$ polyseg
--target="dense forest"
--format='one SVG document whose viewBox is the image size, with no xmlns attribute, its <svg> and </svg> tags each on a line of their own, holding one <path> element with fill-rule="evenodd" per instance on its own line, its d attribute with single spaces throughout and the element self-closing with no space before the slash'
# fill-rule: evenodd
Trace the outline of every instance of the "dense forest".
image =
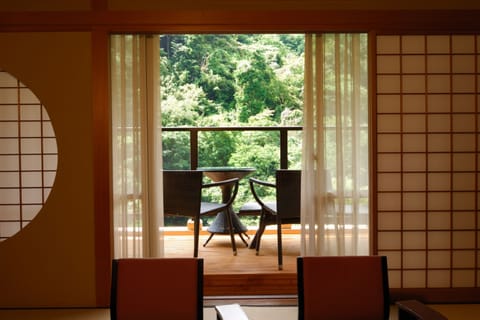
<svg viewBox="0 0 480 320">
<path fill-rule="evenodd" d="M 230 35 L 166 35 L 161 37 L 161 61 L 163 125 L 205 125 L 246 124 L 259 115 L 278 124 L 284 121 L 299 121 L 285 119 L 285 113 L 302 110 L 303 60 L 304 40 L 303 35 Z"/>
<path fill-rule="evenodd" d="M 162 127 L 190 126 L 195 127 L 260 126 L 265 127 L 288 126 L 299 126 L 302 122 L 303 97 L 304 34 L 231 34 L 201 35 L 162 35 L 160 39 L 161 53 L 161 61 Z M 223 166 L 256 167 L 254 176 L 264 179 L 273 180 L 275 170 L 279 168 L 279 154 L 280 142 L 279 133 L 275 131 L 214 131 L 199 133 L 199 166 Z M 163 132 L 164 169 L 190 169 L 189 132 Z M 300 168 L 301 131 L 294 131 L 289 134 L 289 168 Z M 240 204 L 252 200 L 244 178 L 236 202 Z"/>
</svg>

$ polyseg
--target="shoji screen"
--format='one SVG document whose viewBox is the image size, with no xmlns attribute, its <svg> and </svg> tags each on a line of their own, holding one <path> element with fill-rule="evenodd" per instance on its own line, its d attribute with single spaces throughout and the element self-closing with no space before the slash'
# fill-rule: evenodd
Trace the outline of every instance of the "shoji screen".
<svg viewBox="0 0 480 320">
<path fill-rule="evenodd" d="M 376 156 L 377 236 L 378 254 L 388 256 L 391 288 L 472 288 L 480 286 L 480 272 L 479 161 L 479 100 L 480 36 L 468 35 L 383 35 L 377 36 L 376 47 L 377 58 L 376 133 Z"/>
<path fill-rule="evenodd" d="M 9 238 L 19 232 L 35 218 L 50 194 L 56 176 L 58 151 L 55 133 L 46 109 L 33 92 L 15 77 L 0 68 L 0 242 Z"/>
</svg>

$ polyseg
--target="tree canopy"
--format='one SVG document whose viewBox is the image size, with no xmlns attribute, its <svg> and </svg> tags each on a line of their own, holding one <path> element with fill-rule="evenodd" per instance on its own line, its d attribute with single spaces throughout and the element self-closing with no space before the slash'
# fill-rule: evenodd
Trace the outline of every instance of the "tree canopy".
<svg viewBox="0 0 480 320">
<path fill-rule="evenodd" d="M 273 127 L 283 125 L 301 125 L 303 104 L 302 93 L 303 86 L 304 36 L 300 34 L 196 34 L 160 36 L 161 62 L 161 90 L 162 126 L 167 127 L 192 126 L 197 127 L 245 126 L 258 126 Z M 256 167 L 255 177 L 272 180 L 276 169 L 280 168 L 280 138 L 277 131 L 213 131 L 199 133 L 199 166 L 225 166 Z M 165 169 L 190 169 L 189 134 L 184 132 L 163 132 L 163 160 Z M 300 161 L 300 134 L 293 134 L 289 139 L 291 166 L 298 168 Z M 241 203 L 252 200 L 248 188 L 246 179 L 243 179 L 236 203 Z"/>
<path fill-rule="evenodd" d="M 162 125 L 166 127 L 191 126 L 240 126 L 259 125 L 263 126 L 300 125 L 302 121 L 303 55 L 303 34 L 239 34 L 185 35 L 162 35 L 160 39 L 161 59 Z M 272 153 L 277 159 L 269 159 L 270 165 L 258 162 L 247 163 L 246 154 L 265 153 L 265 148 L 279 148 L 278 137 L 272 137 L 272 133 L 256 134 L 250 137 L 234 132 L 204 133 L 200 143 L 199 162 L 204 166 L 237 165 L 241 164 L 258 167 L 279 167 L 278 150 Z M 170 169 L 188 169 L 188 137 L 170 133 L 164 135 L 164 167 Z M 270 135 L 268 143 L 259 143 L 251 139 L 264 140 Z M 273 172 L 260 172 L 263 177 Z"/>
<path fill-rule="evenodd" d="M 161 69 L 163 126 L 193 125 L 201 126 L 205 123 L 210 124 L 214 121 L 218 125 L 247 125 L 252 117 L 266 110 L 274 111 L 269 115 L 272 121 L 281 124 L 281 114 L 285 109 L 294 110 L 302 110 L 303 62 L 303 35 L 273 35 L 257 34 L 251 35 L 218 34 L 214 35 L 161 35 Z M 215 121 L 207 119 L 215 116 Z"/>
</svg>

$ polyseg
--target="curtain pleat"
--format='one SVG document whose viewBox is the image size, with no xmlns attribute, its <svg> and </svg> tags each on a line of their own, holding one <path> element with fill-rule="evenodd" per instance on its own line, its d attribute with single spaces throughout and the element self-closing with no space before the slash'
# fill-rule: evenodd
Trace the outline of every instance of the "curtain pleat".
<svg viewBox="0 0 480 320">
<path fill-rule="evenodd" d="M 162 131 L 160 95 L 160 45 L 158 35 L 147 36 L 147 68 L 146 72 L 147 78 L 147 96 L 148 140 L 148 170 L 150 178 L 148 187 L 150 196 L 148 200 L 149 206 L 148 224 L 149 228 L 149 257 L 160 257 L 164 255 L 163 229 L 164 224 L 163 213 L 163 182 L 162 139 Z"/>
<path fill-rule="evenodd" d="M 157 156 L 160 151 L 157 147 L 161 142 L 161 135 L 148 139 L 149 132 L 161 126 L 159 119 L 160 112 L 158 94 L 159 73 L 158 64 L 158 37 L 148 37 L 144 35 L 112 35 L 111 40 L 111 89 L 112 111 L 112 149 L 114 256 L 118 258 L 123 257 L 139 257 L 158 256 L 162 254 L 161 236 L 159 230 L 162 221 L 161 212 L 162 195 L 161 182 L 157 181 L 160 175 L 156 172 L 162 168 L 161 157 Z"/>
<path fill-rule="evenodd" d="M 368 120 L 367 39 L 366 34 L 327 34 L 317 35 L 307 34 L 305 40 L 305 69 L 302 192 L 301 255 L 360 255 L 369 253 L 368 228 Z"/>
</svg>

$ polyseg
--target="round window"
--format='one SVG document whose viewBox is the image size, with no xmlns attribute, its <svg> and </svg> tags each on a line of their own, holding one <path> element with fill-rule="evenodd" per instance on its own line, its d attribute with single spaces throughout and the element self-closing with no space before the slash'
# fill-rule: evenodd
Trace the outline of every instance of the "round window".
<svg viewBox="0 0 480 320">
<path fill-rule="evenodd" d="M 33 220 L 42 207 L 49 195 L 54 182 L 57 168 L 57 147 L 55 134 L 49 117 L 44 107 L 32 91 L 10 74 L 0 69 L 0 242 L 20 232 L 28 223 Z"/>
</svg>

